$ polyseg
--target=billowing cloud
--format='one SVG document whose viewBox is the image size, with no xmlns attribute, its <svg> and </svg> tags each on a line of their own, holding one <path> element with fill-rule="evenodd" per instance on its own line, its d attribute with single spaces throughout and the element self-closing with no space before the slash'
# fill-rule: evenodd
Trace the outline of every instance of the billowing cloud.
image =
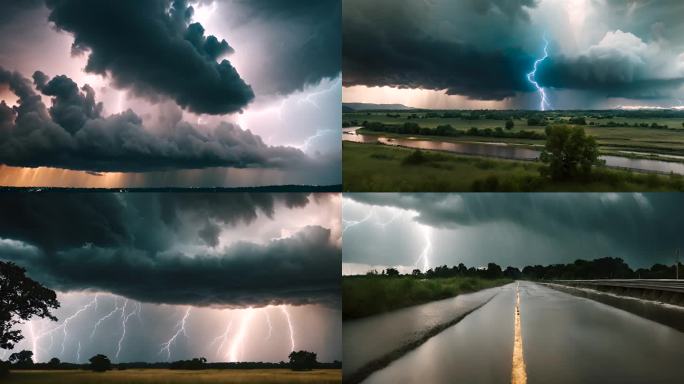
<svg viewBox="0 0 684 384">
<path fill-rule="evenodd" d="M 86 85 L 79 90 L 77 84 L 64 75 L 49 79 L 41 72 L 35 72 L 34 79 L 36 86 L 44 95 L 52 97 L 52 105 L 48 110 L 43 103 L 40 96 L 34 92 L 29 81 L 18 73 L 8 71 L 0 67 L 0 84 L 5 84 L 19 97 L 18 106 L 11 108 L 4 102 L 0 104 L 0 162 L 8 165 L 33 167 L 44 166 L 93 171 L 147 171 L 173 169 L 193 169 L 222 166 L 243 168 L 248 167 L 269 167 L 280 168 L 305 164 L 310 160 L 300 150 L 288 147 L 266 145 L 260 137 L 231 123 L 222 122 L 209 132 L 200 132 L 188 123 L 180 120 L 181 114 L 158 133 L 154 133 L 143 125 L 142 119 L 130 109 L 121 113 L 103 117 L 101 104 L 96 103 L 93 89 Z"/>
<path fill-rule="evenodd" d="M 668 96 L 684 83 L 684 61 L 657 42 L 646 43 L 636 35 L 619 30 L 607 32 L 597 44 L 591 46 L 584 52 L 577 56 L 561 56 L 553 57 L 540 68 L 539 81 L 548 86 L 560 88 L 592 90 L 601 91 L 608 96 L 646 98 L 659 98 Z"/>
<path fill-rule="evenodd" d="M 193 8 L 184 0 L 160 0 L 142 1 L 128 0 L 100 3 L 84 0 L 46 0 L 50 12 L 49 20 L 58 28 L 73 34 L 74 41 L 72 50 L 74 54 L 89 54 L 85 71 L 112 77 L 116 86 L 133 89 L 137 94 L 157 100 L 160 96 L 171 98 L 180 106 L 196 113 L 222 114 L 240 111 L 255 97 L 251 87 L 247 85 L 229 61 L 221 58 L 233 52 L 233 48 L 224 40 L 220 40 L 213 35 L 205 36 L 202 24 L 192 22 Z"/>
<path fill-rule="evenodd" d="M 31 276 L 54 289 L 66 292 L 86 290 L 108 292 L 145 302 L 202 306 L 249 307 L 286 304 L 294 305 L 317 304 L 335 306 L 339 304 L 339 274 L 341 251 L 329 229 L 317 223 L 301 222 L 297 230 L 276 238 L 267 238 L 257 242 L 240 239 L 239 231 L 262 216 L 269 220 L 278 220 L 278 215 L 289 215 L 315 201 L 319 204 L 335 204 L 330 200 L 305 194 L 165 194 L 85 194 L 79 195 L 49 194 L 45 195 L 7 194 L 0 197 L 0 205 L 5 213 L 0 220 L 0 258 L 13 261 L 27 268 Z M 221 235 L 229 235 L 238 230 L 235 240 L 226 243 L 219 240 Z"/>
</svg>

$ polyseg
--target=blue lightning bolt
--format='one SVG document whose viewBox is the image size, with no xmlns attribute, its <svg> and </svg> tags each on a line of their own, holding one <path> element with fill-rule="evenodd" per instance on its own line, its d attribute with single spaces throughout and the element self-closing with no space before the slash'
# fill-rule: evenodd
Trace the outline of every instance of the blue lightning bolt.
<svg viewBox="0 0 684 384">
<path fill-rule="evenodd" d="M 541 58 L 537 59 L 534 63 L 533 70 L 527 74 L 527 80 L 536 88 L 540 95 L 540 110 L 545 111 L 547 107 L 551 107 L 547 99 L 545 89 L 539 85 L 536 79 L 536 73 L 539 64 L 545 60 L 548 56 L 548 41 L 545 36 L 543 36 L 544 46 L 543 50 L 544 54 Z"/>
</svg>

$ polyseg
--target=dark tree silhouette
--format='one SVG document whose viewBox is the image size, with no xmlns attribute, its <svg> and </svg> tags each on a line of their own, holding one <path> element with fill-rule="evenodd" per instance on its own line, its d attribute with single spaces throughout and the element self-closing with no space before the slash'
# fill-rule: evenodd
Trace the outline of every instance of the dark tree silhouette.
<svg viewBox="0 0 684 384">
<path fill-rule="evenodd" d="M 48 363 L 48 367 L 51 369 L 59 369 L 61 362 L 59 358 L 53 357 Z"/>
<path fill-rule="evenodd" d="M 19 352 L 13 353 L 9 356 L 9 362 L 13 364 L 17 368 L 24 369 L 33 367 L 33 352 L 28 350 L 23 350 Z"/>
<path fill-rule="evenodd" d="M 387 268 L 385 271 L 385 273 L 386 275 L 391 277 L 392 276 L 399 276 L 399 272 L 397 269 L 393 268 Z"/>
<path fill-rule="evenodd" d="M 11 330 L 15 325 L 28 320 L 34 316 L 51 319 L 56 322 L 57 318 L 50 313 L 50 309 L 55 309 L 59 307 L 55 292 L 43 286 L 25 275 L 26 270 L 13 263 L 0 261 L 0 349 L 12 349 L 16 343 L 23 339 L 20 330 Z"/>
<path fill-rule="evenodd" d="M 513 128 L 515 124 L 513 120 L 509 119 L 510 120 L 506 120 L 505 127 L 508 131 L 509 130 Z"/>
<path fill-rule="evenodd" d="M 95 372 L 103 372 L 107 371 L 111 369 L 111 363 L 107 356 L 99 354 L 89 359 L 90 365 L 90 369 Z"/>
<path fill-rule="evenodd" d="M 318 365 L 316 353 L 301 350 L 299 351 L 294 351 L 290 353 L 289 358 L 290 366 L 292 370 L 297 371 L 312 370 Z"/>
</svg>

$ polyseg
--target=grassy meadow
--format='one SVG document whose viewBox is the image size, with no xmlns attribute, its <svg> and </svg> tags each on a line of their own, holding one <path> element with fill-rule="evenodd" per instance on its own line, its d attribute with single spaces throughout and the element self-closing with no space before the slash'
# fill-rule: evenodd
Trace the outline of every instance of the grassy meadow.
<svg viewBox="0 0 684 384">
<path fill-rule="evenodd" d="M 475 277 L 456 277 L 423 279 L 410 276 L 393 277 L 369 276 L 345 276 L 342 281 L 343 315 L 345 319 L 360 318 L 401 308 L 456 296 L 463 293 L 473 292 L 510 283 L 511 279 L 486 279 Z"/>
<path fill-rule="evenodd" d="M 580 192 L 633 191 L 684 191 L 684 179 L 677 175 L 661 175 L 633 172 L 602 167 L 596 169 L 589 180 L 577 180 L 562 182 L 554 182 L 540 176 L 539 169 L 542 165 L 538 162 L 507 160 L 429 151 L 422 151 L 424 160 L 417 164 L 407 164 L 406 159 L 415 151 L 412 149 L 393 147 L 378 144 L 365 144 L 349 142 L 343 142 L 343 191 L 387 192 L 391 191 L 408 192 L 433 191 L 557 191 Z"/>
<path fill-rule="evenodd" d="M 684 117 L 632 117 L 612 116 L 608 118 L 586 117 L 586 125 L 582 125 L 588 135 L 596 137 L 602 151 L 613 154 L 617 151 L 628 151 L 670 155 L 684 155 Z M 454 129 L 465 131 L 472 127 L 480 129 L 494 129 L 505 126 L 506 121 L 503 117 L 499 118 L 465 119 L 461 117 L 443 117 L 443 113 L 378 111 L 365 112 L 348 112 L 343 114 L 343 122 L 348 125 L 359 125 L 364 121 L 388 124 L 403 124 L 407 122 L 415 123 L 424 128 L 435 128 L 441 125 L 451 125 Z M 454 138 L 447 138 L 430 136 L 420 137 L 434 140 L 449 141 L 482 141 L 515 143 L 531 145 L 543 145 L 545 141 L 520 138 L 503 138 L 465 135 Z M 512 133 L 523 131 L 530 131 L 542 134 L 545 128 L 541 126 L 528 126 L 526 118 L 513 118 L 514 125 L 512 129 L 505 131 Z M 571 125 L 568 120 L 579 113 L 550 112 L 545 114 L 550 124 L 560 124 Z M 656 129 L 633 125 L 653 123 L 668 129 Z M 604 126 L 612 123 L 617 126 Z M 371 132 L 359 131 L 367 134 Z"/>
<path fill-rule="evenodd" d="M 110 371 L 102 373 L 81 370 L 39 371 L 12 371 L 10 375 L 3 383 L 10 384 L 133 384 L 226 384 L 231 383 L 258 384 L 341 383 L 341 370 L 331 369 L 297 372 L 286 369 L 259 369 L 249 370 L 245 369 L 184 371 L 185 370 L 152 369 L 131 369 L 119 371 Z"/>
</svg>

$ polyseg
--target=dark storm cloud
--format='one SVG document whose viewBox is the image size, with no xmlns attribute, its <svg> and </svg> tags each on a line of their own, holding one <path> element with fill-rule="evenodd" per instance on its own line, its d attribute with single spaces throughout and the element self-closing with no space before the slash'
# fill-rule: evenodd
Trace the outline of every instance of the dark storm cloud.
<svg viewBox="0 0 684 384">
<path fill-rule="evenodd" d="M 484 14 L 489 13 L 496 13 L 507 16 L 514 19 L 518 18 L 522 20 L 529 20 L 529 16 L 526 9 L 537 7 L 538 0 L 466 0 L 467 3 L 474 9 L 480 13 Z"/>
<path fill-rule="evenodd" d="M 432 23 L 439 23 L 427 14 L 426 7 L 431 7 L 414 1 L 384 1 L 376 3 L 353 1 L 344 3 L 343 48 L 343 85 L 348 86 L 359 85 L 446 90 L 448 94 L 457 94 L 479 99 L 502 99 L 518 92 L 531 90 L 524 77 L 535 59 L 518 48 L 487 49 L 480 47 L 476 41 L 463 41 L 447 40 L 432 35 L 426 31 Z M 462 12 L 489 13 L 496 10 L 510 16 L 527 14 L 522 5 L 534 6 L 534 2 L 519 2 L 499 1 L 473 2 L 463 5 Z M 498 29 L 505 27 L 492 22 L 486 28 Z M 510 8 L 519 10 L 513 12 Z"/>
<path fill-rule="evenodd" d="M 41 72 L 34 73 L 35 86 L 44 94 L 52 97 L 52 106 L 48 110 L 34 91 L 29 81 L 16 72 L 10 72 L 0 67 L 0 85 L 6 84 L 19 98 L 19 105 L 13 109 L 0 102 L 0 162 L 8 165 L 33 167 L 44 166 L 92 171 L 143 171 L 203 168 L 220 166 L 239 167 L 278 167 L 295 166 L 307 163 L 308 159 L 300 150 L 288 147 L 266 145 L 260 137 L 229 123 L 220 123 L 212 132 L 204 133 L 178 118 L 170 124 L 170 128 L 154 134 L 144 127 L 142 119 L 131 110 L 106 117 L 101 116 L 102 105 L 96 102 L 93 89 L 86 85 L 79 90 L 77 84 L 64 75 L 49 79 Z"/>
<path fill-rule="evenodd" d="M 285 304 L 301 305 L 312 303 L 338 305 L 340 250 L 330 239 L 330 229 L 309 225 L 291 237 L 269 241 L 262 245 L 239 241 L 221 249 L 201 247 L 198 251 L 188 254 L 175 248 L 186 240 L 196 242 L 198 236 L 213 247 L 217 246 L 215 229 L 206 230 L 207 226 L 227 225 L 234 227 L 240 222 L 251 223 L 260 211 L 267 216 L 276 215 L 276 205 L 288 209 L 296 209 L 309 203 L 309 195 L 259 194 L 138 194 L 86 194 L 82 195 L 50 194 L 44 195 L 10 194 L 0 195 L 0 206 L 4 214 L 0 218 L 0 238 L 21 241 L 36 249 L 27 249 L 2 243 L 0 258 L 13 260 L 27 268 L 31 276 L 53 288 L 64 291 L 89 289 L 110 292 L 140 301 L 173 304 L 231 306 L 240 307 Z"/>
<path fill-rule="evenodd" d="M 184 0 L 127 0 L 96 2 L 89 0 L 46 0 L 47 5 L 51 12 L 49 18 L 59 29 L 72 33 L 74 37 L 73 53 L 88 53 L 86 71 L 103 75 L 110 75 L 119 87 L 131 88 L 138 94 L 155 99 L 162 95 L 172 98 L 178 105 L 197 113 L 221 114 L 241 111 L 254 97 L 252 89 L 243 80 L 228 60 L 216 61 L 234 51 L 224 39 L 220 41 L 214 36 L 205 36 L 203 27 L 198 23 L 191 23 L 193 8 Z"/>
<path fill-rule="evenodd" d="M 4 23 L 12 20 L 17 17 L 22 13 L 28 11 L 33 10 L 40 7 L 44 4 L 44 0 L 0 0 L 0 23 Z"/>
<path fill-rule="evenodd" d="M 684 197 L 677 193 L 667 194 L 651 194 L 430 194 L 351 194 L 345 196 L 361 203 L 413 210 L 418 213 L 416 221 L 434 227 L 455 229 L 495 223 L 509 223 L 516 227 L 553 240 L 563 251 L 584 246 L 575 242 L 578 238 L 606 239 L 612 243 L 616 253 L 621 250 L 639 260 L 643 261 L 670 254 L 675 247 L 683 245 L 681 239 L 681 229 L 684 225 L 684 216 L 679 208 L 684 205 Z M 576 253 L 575 258 L 582 258 L 582 253 Z"/>
<path fill-rule="evenodd" d="M 325 78 L 335 78 L 341 71 L 341 33 L 342 13 L 340 0 L 305 0 L 291 1 L 269 0 L 238 0 L 239 4 L 246 10 L 245 19 L 263 23 L 268 26 L 260 35 L 268 41 L 268 55 L 260 59 L 269 61 L 268 69 L 263 75 L 268 79 L 268 83 L 261 86 L 265 91 L 286 94 L 302 89 L 306 85 L 316 84 Z"/>
</svg>

